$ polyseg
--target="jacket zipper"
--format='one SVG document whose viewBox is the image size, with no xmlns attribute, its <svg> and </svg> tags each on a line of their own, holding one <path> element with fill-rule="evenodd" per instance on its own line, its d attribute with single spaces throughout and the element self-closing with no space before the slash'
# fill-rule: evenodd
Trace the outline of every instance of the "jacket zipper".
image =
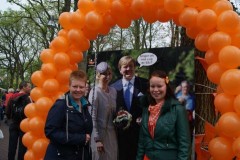
<svg viewBox="0 0 240 160">
<path fill-rule="evenodd" d="M 67 108 L 66 117 L 66 131 L 67 141 L 67 143 L 69 138 L 68 135 L 68 110 Z"/>
</svg>

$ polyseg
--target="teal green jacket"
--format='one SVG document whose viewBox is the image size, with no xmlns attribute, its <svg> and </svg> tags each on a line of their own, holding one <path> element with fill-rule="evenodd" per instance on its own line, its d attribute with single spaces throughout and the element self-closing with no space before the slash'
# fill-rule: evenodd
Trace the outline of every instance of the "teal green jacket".
<svg viewBox="0 0 240 160">
<path fill-rule="evenodd" d="M 140 101 L 143 108 L 142 119 L 142 123 L 139 138 L 138 147 L 138 151 L 137 155 L 136 160 L 142 160 L 145 154 L 152 160 L 188 160 L 190 154 L 191 140 L 188 122 L 187 115 L 185 108 L 176 100 L 172 98 L 165 101 L 161 110 L 160 115 L 157 121 L 154 135 L 154 139 L 151 138 L 148 128 L 149 111 L 148 110 L 149 105 L 146 95 Z"/>
</svg>

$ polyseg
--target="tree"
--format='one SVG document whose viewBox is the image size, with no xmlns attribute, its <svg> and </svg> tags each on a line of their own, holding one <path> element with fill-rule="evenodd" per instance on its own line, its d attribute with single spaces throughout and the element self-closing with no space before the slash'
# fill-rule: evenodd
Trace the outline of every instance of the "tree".
<svg viewBox="0 0 240 160">
<path fill-rule="evenodd" d="M 30 34 L 33 29 L 30 24 L 26 21 L 18 17 L 13 18 L 9 15 L 18 15 L 19 13 L 15 11 L 10 11 L 9 13 L 5 13 L 1 18 L 5 20 L 0 24 L 0 37 L 4 37 L 1 40 L 0 49 L 1 57 L 0 55 L 1 61 L 0 60 L 1 69 L 6 71 L 7 74 L 6 77 L 9 82 L 9 86 L 13 86 L 13 83 L 18 84 L 20 80 L 25 80 L 24 75 L 27 69 L 31 66 L 31 62 L 35 59 L 38 58 L 37 53 L 39 49 L 39 44 L 35 42 L 36 38 L 34 34 Z"/>
</svg>

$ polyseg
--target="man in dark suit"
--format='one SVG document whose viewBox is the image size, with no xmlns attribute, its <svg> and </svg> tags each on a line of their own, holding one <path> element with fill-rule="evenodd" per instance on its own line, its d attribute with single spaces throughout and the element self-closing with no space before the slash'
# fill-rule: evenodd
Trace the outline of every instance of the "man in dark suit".
<svg viewBox="0 0 240 160">
<path fill-rule="evenodd" d="M 139 107 L 139 97 L 146 93 L 148 86 L 148 80 L 140 77 L 135 76 L 136 63 L 134 59 L 130 56 L 123 56 L 119 61 L 118 66 L 119 70 L 122 75 L 122 78 L 118 80 L 114 83 L 111 86 L 115 88 L 117 91 L 117 112 L 120 110 L 125 110 L 129 112 L 132 116 L 132 120 L 130 125 L 129 128 L 125 129 L 118 129 L 118 138 L 119 156 L 119 160 L 132 160 L 136 159 L 138 140 L 139 134 L 140 122 L 142 112 L 142 108 Z"/>
</svg>

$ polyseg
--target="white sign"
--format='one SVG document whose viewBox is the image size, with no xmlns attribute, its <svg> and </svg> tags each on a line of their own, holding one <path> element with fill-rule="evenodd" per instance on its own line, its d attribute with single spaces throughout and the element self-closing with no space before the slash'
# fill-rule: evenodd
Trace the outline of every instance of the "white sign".
<svg viewBox="0 0 240 160">
<path fill-rule="evenodd" d="M 144 53 L 140 55 L 137 59 L 137 60 L 140 65 L 140 67 L 145 66 L 150 66 L 154 64 L 157 60 L 157 56 L 155 54 L 151 53 Z"/>
</svg>

